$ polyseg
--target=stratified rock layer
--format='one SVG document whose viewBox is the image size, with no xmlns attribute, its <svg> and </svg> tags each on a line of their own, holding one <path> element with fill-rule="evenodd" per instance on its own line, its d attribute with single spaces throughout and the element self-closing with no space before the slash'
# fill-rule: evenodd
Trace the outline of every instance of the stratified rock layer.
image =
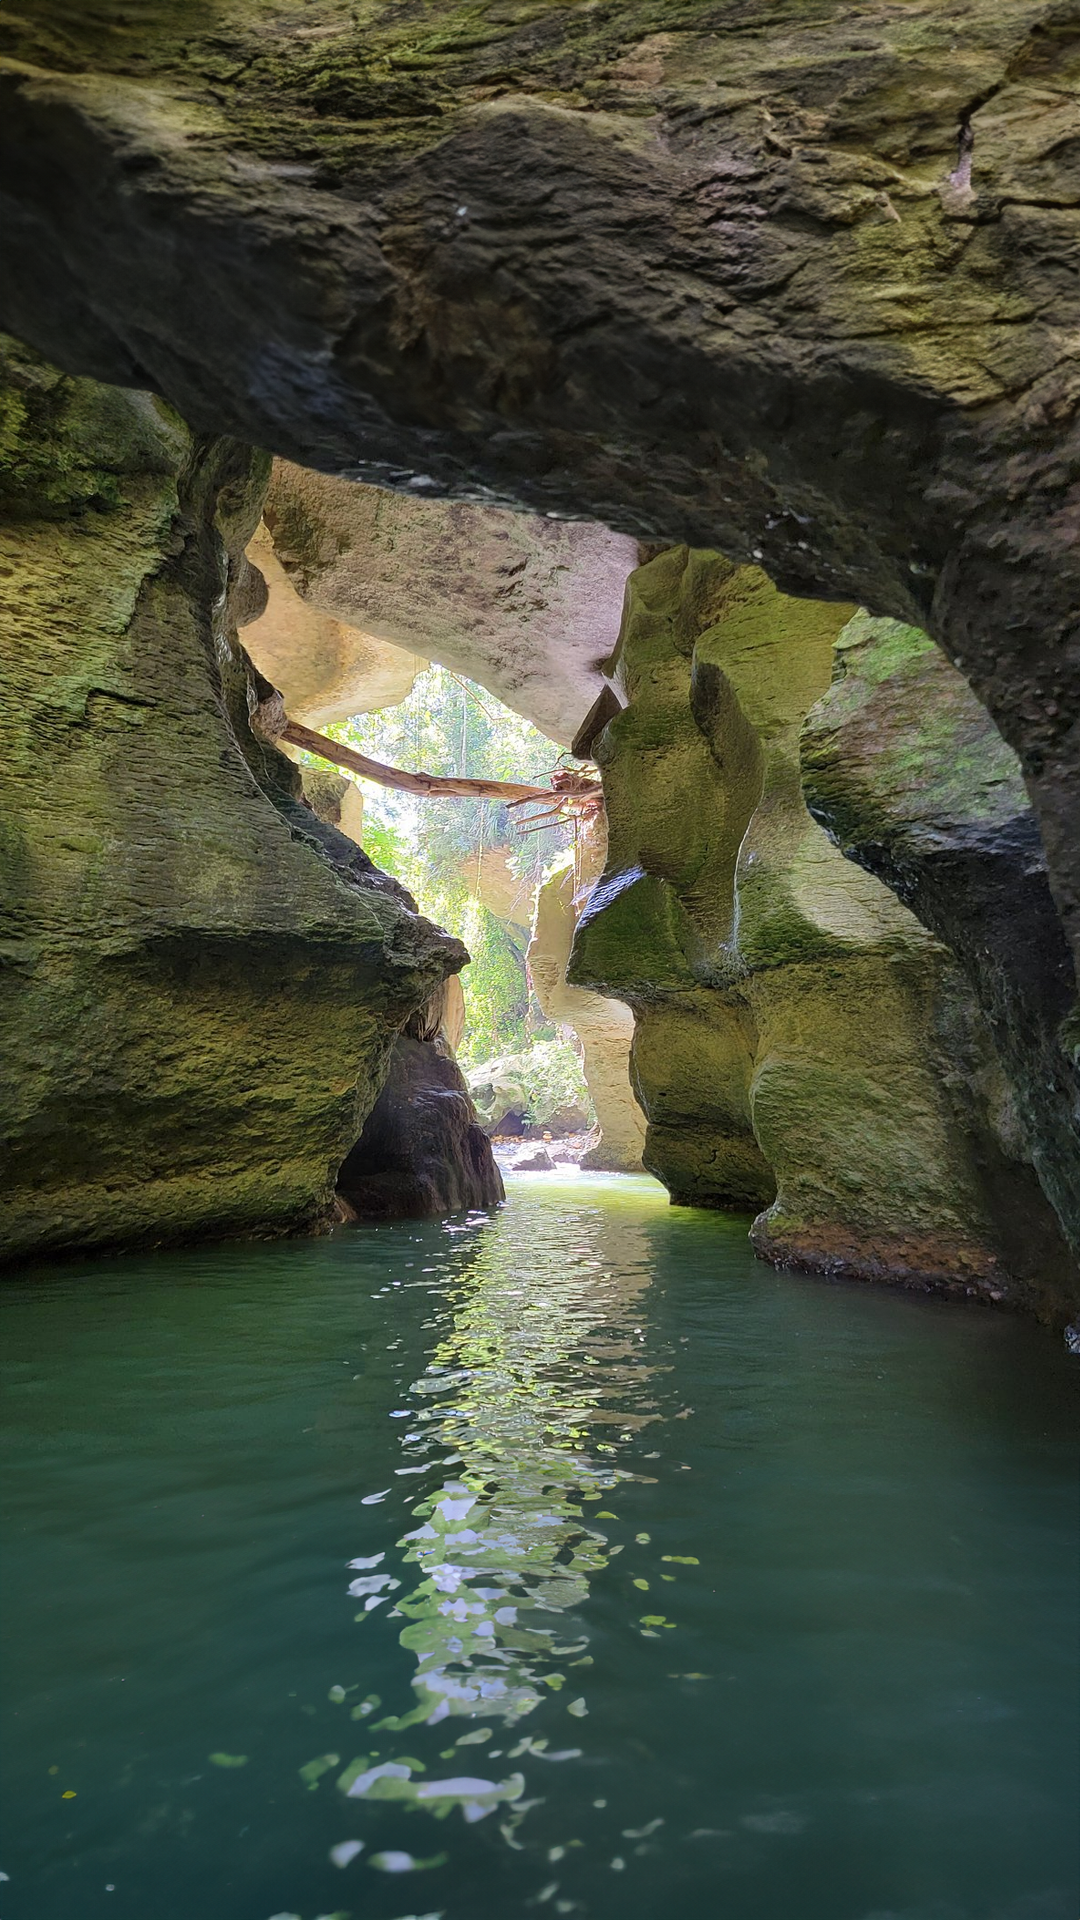
<svg viewBox="0 0 1080 1920">
<path fill-rule="evenodd" d="M 267 527 L 260 523 L 247 548 L 247 559 L 266 584 L 266 605 L 253 608 L 253 620 L 239 623 L 245 648 L 261 672 L 282 693 L 289 717 L 316 730 L 350 715 L 396 705 L 407 697 L 419 672 L 428 664 L 424 658 L 339 620 L 302 600 L 275 551 Z"/>
<path fill-rule="evenodd" d="M 629 4 L 510 6 L 449 0 L 314 0 L 227 0 L 197 7 L 16 0 L 0 31 L 0 321 L 72 371 L 162 392 L 192 423 L 303 462 L 418 493 L 512 503 L 759 560 L 779 587 L 925 626 L 963 669 L 1020 756 L 1075 951 L 1080 944 L 1080 556 L 1075 535 L 1080 487 L 1078 31 L 1071 0 L 789 0 L 630 0 Z"/>
<path fill-rule="evenodd" d="M 316 1223 L 330 1208 L 335 1175 L 376 1096 L 396 1031 L 466 953 L 412 911 L 407 897 L 350 842 L 301 805 L 298 771 L 249 733 L 249 671 L 227 628 L 230 579 L 243 580 L 242 550 L 257 520 L 267 463 L 228 441 L 199 441 L 158 399 L 62 376 L 5 342 L 0 390 L 0 556 L 5 705 L 0 862 L 2 1255 L 244 1232 L 279 1232 Z"/>
<path fill-rule="evenodd" d="M 835 836 L 846 855 L 882 879 L 955 954 L 984 1012 L 1015 1093 L 1017 1116 L 1030 1157 L 1074 1251 L 1080 1257 L 1080 1069 L 1073 969 L 1049 886 L 1039 833 L 1016 759 L 965 682 L 928 638 L 916 629 L 859 615 L 839 636 L 833 684 L 807 715 L 802 746 L 804 788 L 811 810 Z"/>
<path fill-rule="evenodd" d="M 438 1216 L 496 1206 L 506 1196 L 488 1137 L 480 1126 L 462 1073 L 444 1041 L 402 1034 L 394 1044 L 387 1077 L 357 1143 L 341 1165 L 336 1188 L 350 1215 L 358 1220 Z"/>
<path fill-rule="evenodd" d="M 474 680 L 553 739 L 568 747 L 604 685 L 600 670 L 617 641 L 625 580 L 638 560 L 637 541 L 596 524 L 565 523 L 486 506 L 409 497 L 314 472 L 275 461 L 265 505 L 266 530 L 251 557 L 261 566 L 267 538 L 271 540 L 269 612 L 243 636 L 259 667 L 289 695 L 290 679 L 307 710 L 338 719 L 369 705 L 394 704 L 374 697 L 382 656 L 407 649 L 402 662 L 424 655 Z M 335 641 L 313 649 L 302 622 L 268 625 L 276 617 L 274 586 L 282 580 L 308 607 L 307 620 L 331 621 Z M 371 692 L 353 706 L 351 688 L 364 689 L 365 658 L 371 653 Z"/>
<path fill-rule="evenodd" d="M 597 743 L 611 827 L 608 863 L 579 923 L 569 977 L 627 1000 L 638 1017 L 632 1070 L 649 1122 L 645 1161 L 680 1201 L 766 1209 L 752 1230 L 759 1251 L 783 1264 L 967 1290 L 1056 1312 L 1068 1298 L 1069 1264 L 1017 1135 L 1005 1081 L 977 1007 L 951 956 L 883 886 L 844 857 L 807 813 L 800 786 L 799 731 L 804 714 L 829 683 L 834 639 L 848 616 L 843 608 L 786 599 L 755 569 L 738 569 L 717 555 L 678 549 L 661 556 L 631 577 L 620 665 L 629 704 Z M 1026 1253 L 1012 1229 L 1018 1206 L 1032 1238 Z"/>
<path fill-rule="evenodd" d="M 535 992 L 545 1016 L 572 1029 L 581 1043 L 584 1075 L 596 1112 L 601 1138 L 585 1155 L 582 1164 L 592 1168 L 640 1172 L 645 1141 L 645 1119 L 630 1084 L 629 1063 L 635 1022 L 629 1005 L 569 983 L 566 976 L 579 910 L 603 864 L 604 842 L 596 830 L 580 838 L 576 850 L 558 865 L 538 889 L 528 959 Z"/>
</svg>

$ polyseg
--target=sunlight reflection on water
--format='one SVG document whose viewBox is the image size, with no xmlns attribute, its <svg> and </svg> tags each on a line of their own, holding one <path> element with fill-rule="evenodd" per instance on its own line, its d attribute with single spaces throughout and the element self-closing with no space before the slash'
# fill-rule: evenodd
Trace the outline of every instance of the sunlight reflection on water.
<svg viewBox="0 0 1080 1920">
<path fill-rule="evenodd" d="M 8 1684 L 2 1920 L 546 1920 L 653 1920 L 668 1907 L 754 1920 L 1070 1920 L 1076 1906 L 1070 1826 L 1075 1756 L 1074 1372 L 1049 1334 L 1003 1315 L 777 1274 L 753 1261 L 741 1222 L 672 1209 L 649 1181 L 540 1175 L 511 1179 L 507 1208 L 488 1218 L 343 1231 L 332 1239 L 94 1263 L 8 1283 L 5 1370 Z"/>
</svg>

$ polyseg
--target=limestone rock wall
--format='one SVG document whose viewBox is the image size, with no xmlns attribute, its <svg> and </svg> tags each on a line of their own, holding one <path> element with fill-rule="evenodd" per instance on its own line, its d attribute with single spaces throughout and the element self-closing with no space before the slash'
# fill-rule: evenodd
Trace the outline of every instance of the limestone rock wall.
<svg viewBox="0 0 1080 1920">
<path fill-rule="evenodd" d="M 277 461 L 266 493 L 264 533 L 248 553 L 270 580 L 269 607 L 243 637 L 257 664 L 293 700 L 327 721 L 405 697 L 379 691 L 383 681 L 429 657 L 475 681 L 566 747 L 605 685 L 600 671 L 617 640 L 625 580 L 638 559 L 637 541 L 598 524 L 561 522 L 472 502 L 449 502 L 401 494 Z"/>
<path fill-rule="evenodd" d="M 253 606 L 251 619 L 240 623 L 245 648 L 262 674 L 282 692 L 289 717 L 316 730 L 351 715 L 396 705 L 408 696 L 416 677 L 428 663 L 417 654 L 333 617 L 302 598 L 274 549 L 268 527 L 261 521 L 247 547 L 247 560 L 265 584 L 265 604 Z"/>
<path fill-rule="evenodd" d="M 581 841 L 577 855 L 572 852 L 538 888 L 527 960 L 537 998 L 546 1017 L 573 1030 L 582 1045 L 584 1074 L 596 1112 L 601 1138 L 583 1157 L 584 1166 L 620 1171 L 640 1171 L 645 1140 L 645 1119 L 630 1082 L 630 1055 L 635 1017 L 627 1004 L 567 982 L 567 971 L 578 915 L 603 863 L 604 841 L 599 832 Z"/>
<path fill-rule="evenodd" d="M 828 828 L 848 856 L 882 879 L 954 953 L 986 1017 L 1013 1092 L 1017 1129 L 1075 1255 L 1080 1256 L 1080 1047 L 1073 968 L 1048 881 L 1040 835 L 1017 760 L 962 677 L 923 632 L 901 624 L 858 615 L 839 636 L 832 685 L 808 713 L 802 736 L 803 787 L 813 814 Z"/>
<path fill-rule="evenodd" d="M 805 714 L 830 684 L 834 643 L 851 610 L 786 598 L 756 569 L 737 568 L 715 554 L 682 548 L 663 554 L 632 576 L 619 664 L 629 704 L 598 742 L 611 832 L 607 866 L 578 924 L 570 980 L 624 999 L 637 1015 L 632 1071 L 649 1123 L 644 1161 L 681 1201 L 763 1209 L 752 1230 L 759 1251 L 784 1264 L 968 1290 L 1058 1312 L 1071 1286 L 1067 1257 L 1050 1220 L 1046 1240 L 1026 1252 L 1010 1229 L 1021 1194 L 1037 1213 L 1041 1199 L 1012 1119 L 1008 1085 L 973 995 L 951 955 L 884 886 L 845 858 L 807 811 L 801 791 L 799 732 Z"/>
<path fill-rule="evenodd" d="M 1080 112 L 1075 5 L 1056 0 L 776 0 L 718 7 L 709 0 L 637 0 L 625 6 L 465 6 L 462 0 L 323 0 L 239 1 L 195 7 L 15 0 L 0 22 L 0 322 L 71 371 L 158 391 L 200 428 L 413 495 L 513 504 L 759 561 L 785 592 L 852 601 L 927 629 L 959 664 L 1020 756 L 1074 951 L 1080 951 L 1080 644 L 1077 152 Z"/>
<path fill-rule="evenodd" d="M 63 376 L 8 341 L 0 359 L 0 608 L 5 694 L 5 751 L 0 769 L 0 1170 L 3 1256 L 240 1232 L 279 1232 L 314 1224 L 329 1210 L 336 1171 L 374 1101 L 397 1030 L 465 958 L 464 949 L 418 916 L 397 884 L 377 874 L 363 853 L 301 804 L 298 770 L 250 734 L 251 674 L 229 632 L 230 583 L 243 584 L 242 550 L 258 520 L 268 463 L 230 441 L 197 438 L 165 404 L 147 395 Z"/>
<path fill-rule="evenodd" d="M 531 920 L 535 883 L 532 878 L 515 873 L 510 863 L 508 845 L 484 845 L 477 856 L 471 854 L 461 862 L 458 872 L 484 907 L 511 932 L 517 942 L 527 936 Z"/>
</svg>

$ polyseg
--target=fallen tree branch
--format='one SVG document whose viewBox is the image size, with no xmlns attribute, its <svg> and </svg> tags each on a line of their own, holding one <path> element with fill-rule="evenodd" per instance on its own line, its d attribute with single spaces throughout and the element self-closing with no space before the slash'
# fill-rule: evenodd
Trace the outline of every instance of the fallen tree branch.
<svg viewBox="0 0 1080 1920">
<path fill-rule="evenodd" d="M 556 769 L 550 786 L 455 776 L 437 776 L 388 766 L 287 718 L 280 694 L 258 705 L 252 716 L 252 730 L 275 746 L 283 741 L 337 765 L 386 788 L 425 797 L 492 798 L 515 804 L 536 800 L 556 803 L 600 801 L 602 789 L 596 780 L 573 771 Z"/>
</svg>

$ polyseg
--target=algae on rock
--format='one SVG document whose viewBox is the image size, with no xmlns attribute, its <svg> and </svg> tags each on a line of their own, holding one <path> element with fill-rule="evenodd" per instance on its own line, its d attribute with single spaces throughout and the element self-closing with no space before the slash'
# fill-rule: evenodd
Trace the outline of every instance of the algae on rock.
<svg viewBox="0 0 1080 1920">
<path fill-rule="evenodd" d="M 986 1017 L 1012 1090 L 1016 1128 L 1075 1256 L 1080 1257 L 1080 1063 L 1075 1037 L 1075 979 L 1065 935 L 1051 894 L 1039 831 L 1016 758 L 965 681 L 923 631 L 859 613 L 838 636 L 833 682 L 810 710 L 802 732 L 803 785 L 810 808 L 850 858 L 881 879 L 955 955 Z M 1036 1234 L 1039 1207 L 1019 1208 L 1018 1233 Z"/>
<path fill-rule="evenodd" d="M 230 600 L 245 589 L 243 548 L 257 522 L 269 462 L 228 440 L 198 438 L 157 398 L 61 375 L 10 341 L 0 353 L 0 559 L 7 707 L 0 838 L 4 1217 L 0 1248 L 6 1257 L 109 1244 L 170 1242 L 215 1233 L 286 1231 L 315 1223 L 328 1212 L 336 1173 L 378 1091 L 395 1033 L 465 955 L 464 948 L 416 915 L 402 890 L 301 803 L 298 770 L 249 732 L 252 674 L 230 631 Z"/>
<path fill-rule="evenodd" d="M 608 864 L 579 923 L 569 978 L 627 1001 L 638 1016 L 632 1069 L 649 1122 L 645 1160 L 680 1200 L 707 1205 L 765 1207 L 751 1235 L 758 1250 L 777 1263 L 954 1288 L 1055 1310 L 1059 1275 L 1025 1259 L 1001 1214 L 1006 1191 L 1039 1193 L 1020 1144 L 1001 1118 L 1008 1090 L 979 1010 L 949 951 L 880 883 L 845 858 L 806 810 L 800 783 L 799 730 L 807 710 L 830 683 L 833 647 L 851 609 L 786 598 L 755 568 L 737 568 L 715 553 L 679 548 L 663 553 L 631 577 L 618 667 L 629 703 L 596 744 L 610 819 Z"/>
</svg>

